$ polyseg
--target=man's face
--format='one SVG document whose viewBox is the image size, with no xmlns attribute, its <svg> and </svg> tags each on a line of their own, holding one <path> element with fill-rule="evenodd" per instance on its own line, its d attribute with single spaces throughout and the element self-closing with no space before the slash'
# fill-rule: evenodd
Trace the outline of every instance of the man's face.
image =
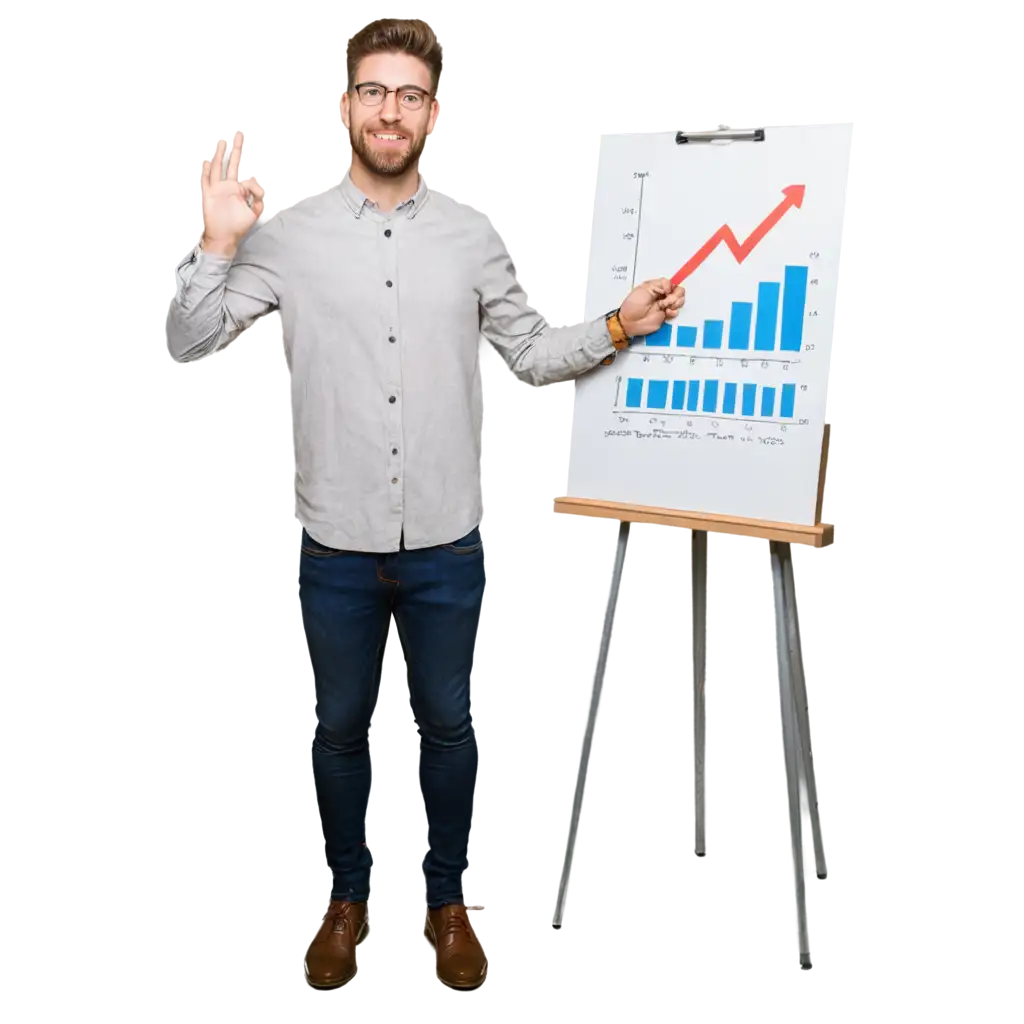
<svg viewBox="0 0 1024 1024">
<path fill-rule="evenodd" d="M 419 158 L 428 134 L 432 131 L 439 109 L 436 99 L 426 97 L 418 109 L 411 109 L 402 102 L 400 95 L 390 90 L 378 106 L 366 106 L 354 91 L 344 93 L 341 103 L 342 118 L 349 130 L 352 149 L 370 170 L 381 175 L 400 176 Z M 427 93 L 430 89 L 430 72 L 424 61 L 405 53 L 370 54 L 359 62 L 354 84 L 373 82 L 389 90 L 404 86 L 417 87 Z M 381 137 L 398 135 L 397 139 Z"/>
</svg>

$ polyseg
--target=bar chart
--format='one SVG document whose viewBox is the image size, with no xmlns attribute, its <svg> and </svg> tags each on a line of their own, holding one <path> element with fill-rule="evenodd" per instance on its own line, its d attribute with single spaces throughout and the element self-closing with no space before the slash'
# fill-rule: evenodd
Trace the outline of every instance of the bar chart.
<svg viewBox="0 0 1024 1024">
<path fill-rule="evenodd" d="M 792 353 L 801 351 L 807 298 L 809 267 L 804 265 L 786 265 L 782 281 L 762 281 L 758 283 L 756 301 L 732 301 L 728 321 L 721 319 L 705 319 L 701 325 L 676 324 L 667 320 L 659 330 L 637 341 L 633 350 L 660 349 L 722 351 L 724 342 L 727 351 L 765 353 L 773 352 Z"/>
<path fill-rule="evenodd" d="M 752 420 L 787 421 L 796 422 L 797 383 L 784 383 L 780 386 L 755 382 L 723 381 L 719 379 L 660 379 L 628 376 L 625 380 L 625 399 L 617 405 L 617 410 L 651 410 Z"/>
<path fill-rule="evenodd" d="M 584 319 L 593 320 L 622 305 L 633 292 L 650 308 L 659 281 L 686 287 L 685 303 L 673 317 L 647 315 L 627 348 L 576 377 L 567 495 L 808 525 L 817 522 L 827 393 L 851 132 L 848 124 L 764 128 L 764 139 L 693 145 L 676 131 L 603 135 L 594 205 Z"/>
</svg>

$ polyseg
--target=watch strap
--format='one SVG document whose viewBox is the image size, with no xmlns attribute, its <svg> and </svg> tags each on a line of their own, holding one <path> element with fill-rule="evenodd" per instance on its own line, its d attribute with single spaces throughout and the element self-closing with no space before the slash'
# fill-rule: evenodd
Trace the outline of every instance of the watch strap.
<svg viewBox="0 0 1024 1024">
<path fill-rule="evenodd" d="M 628 347 L 630 342 L 630 338 L 624 329 L 620 321 L 618 308 L 605 313 L 605 320 L 614 346 L 618 351 Z"/>
<path fill-rule="evenodd" d="M 619 311 L 617 307 L 605 314 L 607 328 L 616 352 L 602 359 L 600 365 L 610 365 L 614 360 L 618 351 L 627 348 L 632 340 L 624 329 L 619 318 Z"/>
</svg>

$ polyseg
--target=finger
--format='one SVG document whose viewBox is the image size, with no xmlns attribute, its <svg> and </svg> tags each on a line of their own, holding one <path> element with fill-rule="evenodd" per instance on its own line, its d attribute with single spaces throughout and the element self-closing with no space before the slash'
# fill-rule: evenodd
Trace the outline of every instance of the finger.
<svg viewBox="0 0 1024 1024">
<path fill-rule="evenodd" d="M 223 179 L 223 154 L 226 144 L 224 140 L 219 140 L 213 157 L 211 162 L 209 182 L 213 184 Z"/>
<path fill-rule="evenodd" d="M 237 180 L 242 147 L 243 137 L 242 131 L 239 131 L 235 134 L 233 146 L 229 160 L 226 178 L 233 180 Z"/>
<path fill-rule="evenodd" d="M 217 179 L 213 159 L 216 152 L 216 146 L 209 144 L 206 148 L 206 155 L 203 159 L 203 190 L 208 192 Z"/>
<path fill-rule="evenodd" d="M 677 309 L 683 305 L 685 301 L 685 289 L 680 283 L 672 292 L 669 296 L 659 301 L 659 305 L 664 309 L 673 308 Z"/>
<path fill-rule="evenodd" d="M 209 161 L 205 158 L 199 162 L 199 220 L 201 227 L 205 218 L 205 214 L 203 209 L 206 205 L 206 180 L 210 174 Z"/>
<path fill-rule="evenodd" d="M 660 297 L 665 295 L 671 289 L 670 282 L 664 278 L 650 279 L 643 284 L 652 295 Z"/>
<path fill-rule="evenodd" d="M 265 192 L 254 177 L 251 177 L 240 183 L 251 191 L 257 199 L 262 199 L 265 194 Z"/>
</svg>

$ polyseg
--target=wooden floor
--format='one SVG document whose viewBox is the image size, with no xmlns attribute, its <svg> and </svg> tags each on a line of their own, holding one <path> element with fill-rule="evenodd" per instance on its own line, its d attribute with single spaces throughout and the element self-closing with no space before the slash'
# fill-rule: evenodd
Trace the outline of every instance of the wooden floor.
<svg viewBox="0 0 1024 1024">
<path fill-rule="evenodd" d="M 573 938 L 552 933 L 547 905 L 499 904 L 477 909 L 480 933 L 489 952 L 486 991 L 676 991 L 892 990 L 973 991 L 1024 990 L 1024 978 L 830 978 L 805 976 L 792 965 L 788 938 L 628 939 Z M 376 913 L 360 949 L 358 975 L 347 991 L 443 991 L 443 987 L 434 979 L 432 946 L 423 934 L 422 912 L 411 907 Z M 296 957 L 296 974 L 302 976 L 302 953 Z"/>
</svg>

